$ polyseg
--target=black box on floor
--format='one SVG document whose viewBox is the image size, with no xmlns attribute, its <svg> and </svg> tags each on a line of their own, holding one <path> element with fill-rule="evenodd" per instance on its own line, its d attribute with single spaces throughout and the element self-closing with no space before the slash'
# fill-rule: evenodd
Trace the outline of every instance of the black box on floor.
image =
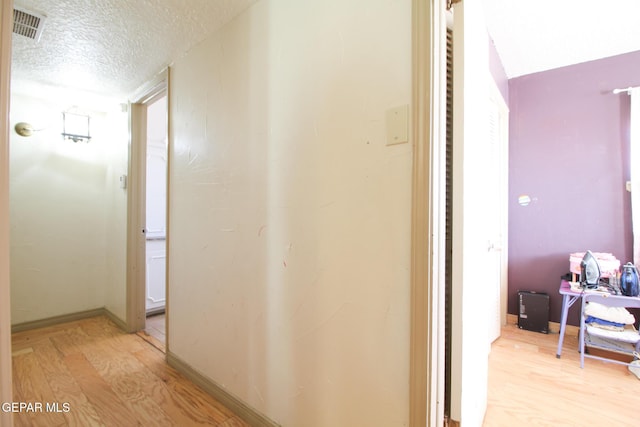
<svg viewBox="0 0 640 427">
<path fill-rule="evenodd" d="M 531 291 L 518 291 L 519 307 L 518 328 L 547 334 L 549 331 L 549 296 L 545 293 L 539 293 Z"/>
</svg>

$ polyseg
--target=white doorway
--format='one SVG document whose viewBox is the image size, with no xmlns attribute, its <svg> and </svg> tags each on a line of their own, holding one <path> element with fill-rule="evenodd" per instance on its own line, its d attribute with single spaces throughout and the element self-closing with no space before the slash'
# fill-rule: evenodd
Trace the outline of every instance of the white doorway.
<svg viewBox="0 0 640 427">
<path fill-rule="evenodd" d="M 130 105 L 130 122 L 131 138 L 129 158 L 128 192 L 127 257 L 127 328 L 130 333 L 146 330 L 147 314 L 167 313 L 167 254 L 168 224 L 167 220 L 168 176 L 168 70 L 165 70 L 154 82 L 145 87 Z M 162 323 L 162 338 L 166 337 L 166 318 Z M 159 328 L 154 321 L 154 329 Z"/>
<path fill-rule="evenodd" d="M 166 294 L 166 208 L 167 174 L 167 99 L 164 95 L 145 105 L 147 110 L 146 167 L 146 273 L 145 282 L 146 288 L 145 309 L 147 316 L 165 312 Z"/>
</svg>

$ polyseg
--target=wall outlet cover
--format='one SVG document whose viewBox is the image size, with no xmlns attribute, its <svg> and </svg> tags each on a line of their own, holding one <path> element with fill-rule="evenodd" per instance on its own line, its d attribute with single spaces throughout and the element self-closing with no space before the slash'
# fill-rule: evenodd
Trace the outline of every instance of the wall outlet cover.
<svg viewBox="0 0 640 427">
<path fill-rule="evenodd" d="M 408 105 L 398 107 L 387 110 L 386 116 L 387 141 L 386 145 L 394 145 L 408 142 L 408 112 L 409 108 Z"/>
</svg>

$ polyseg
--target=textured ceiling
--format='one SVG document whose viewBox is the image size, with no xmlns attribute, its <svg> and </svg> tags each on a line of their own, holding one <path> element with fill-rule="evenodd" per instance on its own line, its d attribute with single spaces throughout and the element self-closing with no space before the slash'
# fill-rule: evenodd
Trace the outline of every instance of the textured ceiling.
<svg viewBox="0 0 640 427">
<path fill-rule="evenodd" d="M 484 0 L 485 17 L 489 31 L 509 78 L 630 52 L 640 50 L 640 0 L 605 1 L 601 0 Z"/>
<path fill-rule="evenodd" d="M 60 89 L 85 91 L 108 97 L 125 98 L 177 58 L 258 0 L 13 0 L 16 6 L 46 15 L 45 27 L 39 42 L 14 34 L 12 78 L 15 88 L 44 90 L 53 87 Z M 640 50 L 640 0 L 620 0 L 613 2 L 594 0 L 483 0 L 488 30 L 495 44 L 509 78 L 619 54 Z"/>
<path fill-rule="evenodd" d="M 102 96 L 126 98 L 142 85 L 150 80 L 174 60 L 257 1 L 256 0 L 15 0 L 14 5 L 46 16 L 45 27 L 39 42 L 14 34 L 13 42 L 12 80 L 15 87 L 52 87 L 91 92 Z"/>
</svg>

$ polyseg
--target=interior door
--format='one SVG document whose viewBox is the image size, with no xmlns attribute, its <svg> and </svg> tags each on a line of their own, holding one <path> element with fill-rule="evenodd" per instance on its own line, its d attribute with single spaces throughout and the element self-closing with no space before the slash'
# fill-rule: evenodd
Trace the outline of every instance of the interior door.
<svg viewBox="0 0 640 427">
<path fill-rule="evenodd" d="M 146 167 L 146 301 L 145 306 L 147 314 L 163 311 L 165 307 L 166 297 L 166 216 L 167 162 L 167 107 L 166 96 L 163 96 L 147 105 L 147 134 Z"/>
<path fill-rule="evenodd" d="M 495 298 L 495 282 L 490 241 L 495 237 L 487 226 L 494 221 L 491 200 L 496 189 L 491 186 L 489 127 L 487 118 L 489 66 L 489 42 L 481 2 L 460 2 L 454 4 L 453 23 L 453 127 L 452 252 L 451 345 L 451 419 L 464 425 L 481 425 L 486 409 L 488 393 L 488 373 L 490 346 L 488 335 L 490 331 L 488 310 L 495 312 L 491 307 Z"/>
<path fill-rule="evenodd" d="M 487 224 L 488 239 L 487 244 L 488 260 L 490 264 L 489 275 L 486 280 L 489 297 L 487 301 L 488 307 L 487 312 L 489 317 L 488 339 L 490 343 L 499 337 L 502 325 L 506 324 L 507 284 L 507 253 L 506 249 L 507 221 L 508 143 L 508 109 L 491 76 L 489 82 L 488 114 L 487 169 L 485 185 L 492 190 L 486 193 L 487 203 L 486 207 L 490 212 Z"/>
</svg>

